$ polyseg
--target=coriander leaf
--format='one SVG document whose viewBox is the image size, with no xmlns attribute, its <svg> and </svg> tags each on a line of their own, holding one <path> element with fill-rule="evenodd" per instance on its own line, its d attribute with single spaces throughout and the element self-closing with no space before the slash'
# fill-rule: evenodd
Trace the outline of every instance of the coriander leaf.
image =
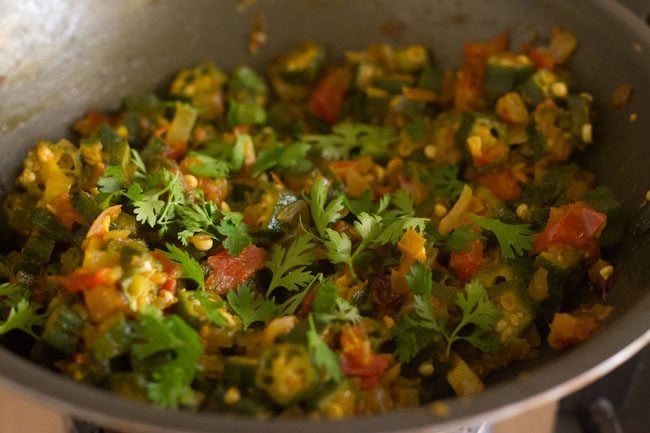
<svg viewBox="0 0 650 433">
<path fill-rule="evenodd" d="M 383 158 L 390 155 L 390 146 L 398 141 L 399 136 L 395 128 L 386 124 L 385 126 L 370 126 L 364 129 L 366 130 L 358 135 L 357 140 L 360 144 L 361 147 L 360 152 L 361 155 L 367 155 L 376 158 Z"/>
<path fill-rule="evenodd" d="M 316 280 L 322 278 L 322 274 L 319 273 L 311 279 L 311 281 L 298 293 L 292 296 L 280 305 L 279 306 L 279 310 L 277 316 L 293 315 L 301 304 L 306 295 L 310 292 L 310 288 Z"/>
<path fill-rule="evenodd" d="M 394 192 L 391 196 L 391 202 L 399 211 L 399 216 L 406 216 L 413 217 L 415 214 L 414 204 L 414 200 L 411 194 L 405 190 L 401 189 Z"/>
<path fill-rule="evenodd" d="M 417 324 L 421 327 L 435 331 L 439 333 L 449 341 L 449 336 L 446 329 L 447 322 L 446 318 L 437 318 L 430 302 L 430 298 L 422 295 L 414 295 L 414 311 L 416 316 L 419 320 Z"/>
<path fill-rule="evenodd" d="M 11 308 L 5 321 L 0 323 L 0 336 L 14 329 L 19 329 L 25 332 L 35 338 L 38 338 L 32 329 L 36 326 L 42 325 L 45 321 L 45 314 L 38 314 L 37 311 L 41 306 L 35 303 L 30 303 L 28 299 L 22 298 Z"/>
<path fill-rule="evenodd" d="M 476 215 L 472 215 L 474 222 L 480 227 L 485 230 L 492 232 L 495 236 L 500 247 L 503 257 L 513 259 L 517 255 L 521 256 L 526 251 L 531 251 L 533 244 L 533 234 L 528 225 L 507 224 L 495 219 L 487 218 Z"/>
<path fill-rule="evenodd" d="M 125 196 L 130 200 L 136 202 L 134 201 L 142 200 L 144 196 L 143 195 L 143 191 L 144 193 L 142 186 L 138 183 L 132 183 L 127 189 L 126 193 L 125 191 Z"/>
<path fill-rule="evenodd" d="M 320 177 L 313 184 L 309 198 L 307 200 L 310 205 L 310 211 L 318 233 L 321 237 L 325 237 L 326 228 L 340 218 L 340 212 L 344 209 L 343 202 L 343 196 L 338 196 L 327 204 L 328 194 L 329 188 L 324 178 Z"/>
<path fill-rule="evenodd" d="M 327 228 L 325 231 L 325 235 L 324 244 L 327 250 L 327 256 L 330 261 L 335 264 L 340 263 L 345 263 L 351 265 L 351 241 L 347 234 L 337 232 L 334 230 Z"/>
<path fill-rule="evenodd" d="M 110 165 L 104 172 L 97 182 L 98 188 L 100 192 L 107 193 L 115 193 L 122 190 L 122 186 L 125 180 L 125 176 L 124 171 L 122 167 L 117 165 Z"/>
<path fill-rule="evenodd" d="M 338 290 L 330 278 L 323 280 L 319 286 L 313 301 L 312 309 L 315 314 L 330 312 L 335 304 L 337 298 L 339 298 Z"/>
<path fill-rule="evenodd" d="M 282 158 L 285 148 L 280 146 L 272 146 L 261 151 L 258 156 L 254 165 L 252 175 L 253 177 L 257 177 L 260 174 L 280 164 L 278 163 Z"/>
<path fill-rule="evenodd" d="M 384 194 L 380 199 L 376 213 L 381 215 L 388 207 L 390 205 L 391 201 L 391 196 L 388 194 Z"/>
<path fill-rule="evenodd" d="M 176 408 L 180 405 L 191 405 L 196 398 L 196 395 L 190 385 L 187 372 L 184 368 L 173 363 L 161 365 L 152 372 L 152 381 L 147 384 L 147 395 L 149 399 L 161 407 L 172 408 Z"/>
<path fill-rule="evenodd" d="M 229 304 L 233 311 L 238 314 L 242 321 L 243 329 L 246 330 L 252 323 L 260 321 L 265 322 L 276 316 L 277 311 L 277 307 L 273 300 L 265 299 L 257 293 L 253 291 L 250 284 L 244 284 L 239 286 L 236 290 L 232 290 L 228 292 L 227 299 Z"/>
<path fill-rule="evenodd" d="M 338 293 L 338 291 L 331 279 L 325 279 L 321 284 L 316 293 L 312 306 L 312 310 L 317 320 L 324 322 L 338 321 L 355 323 L 359 321 L 361 317 L 357 308 L 341 297 Z"/>
<path fill-rule="evenodd" d="M 318 333 L 315 326 L 313 317 L 310 313 L 308 317 L 309 325 L 309 329 L 306 334 L 307 338 L 307 343 L 311 358 L 315 366 L 325 371 L 330 378 L 336 382 L 343 380 L 338 357 L 323 340 Z"/>
<path fill-rule="evenodd" d="M 138 325 L 136 329 L 136 340 L 131 349 L 132 355 L 139 361 L 157 353 L 173 351 L 175 355 L 173 359 L 155 368 L 151 376 L 151 381 L 147 387 L 148 397 L 159 406 L 175 408 L 182 404 L 190 404 L 194 399 L 194 395 L 191 385 L 197 370 L 198 361 L 203 352 L 203 348 L 198 333 L 181 318 L 176 315 L 163 316 L 161 312 L 153 308 L 149 308 L 138 316 Z"/>
<path fill-rule="evenodd" d="M 309 144 L 303 141 L 299 141 L 286 146 L 274 146 L 261 151 L 254 166 L 252 176 L 257 176 L 263 172 L 276 167 L 287 169 L 294 167 L 301 161 L 305 159 L 310 148 Z"/>
<path fill-rule="evenodd" d="M 393 329 L 393 334 L 395 341 L 395 355 L 400 362 L 405 363 L 409 362 L 425 347 L 433 341 L 431 333 L 429 330 L 419 327 L 410 320 L 409 317 L 402 317 L 397 321 L 396 325 Z"/>
<path fill-rule="evenodd" d="M 323 312 L 317 315 L 318 320 L 325 322 L 330 322 L 334 321 L 343 322 L 357 323 L 361 318 L 358 308 L 341 297 L 335 298 L 335 303 L 330 312 Z"/>
<path fill-rule="evenodd" d="M 190 161 L 197 162 L 188 166 L 188 168 L 191 174 L 204 177 L 217 178 L 224 178 L 228 176 L 230 168 L 228 162 L 203 154 L 195 152 L 189 152 L 188 156 Z"/>
<path fill-rule="evenodd" d="M 313 135 L 304 135 L 303 139 L 309 143 L 313 143 L 320 152 L 323 158 L 329 160 L 349 159 L 352 153 L 358 150 L 360 154 L 375 157 L 385 157 L 390 153 L 389 146 L 393 144 L 399 139 L 396 130 L 390 126 L 374 126 L 362 123 L 348 122 L 343 122 L 333 126 L 331 134 Z"/>
<path fill-rule="evenodd" d="M 130 147 L 131 159 L 136 169 L 134 175 L 134 179 L 142 179 L 146 178 L 147 173 L 147 169 L 145 164 L 141 156 L 137 150 Z"/>
<path fill-rule="evenodd" d="M 492 302 L 489 298 L 487 292 L 483 287 L 479 280 L 475 278 L 470 283 L 466 284 L 464 293 L 460 292 L 457 295 L 457 299 L 456 304 L 460 307 L 463 312 L 463 318 L 459 328 L 463 322 L 468 323 L 472 323 L 484 331 L 489 330 L 496 322 L 500 316 L 500 311 Z"/>
<path fill-rule="evenodd" d="M 0 285 L 0 306 L 8 308 L 12 308 L 16 306 L 21 299 L 26 298 L 26 289 L 23 285 L 7 282 Z"/>
<path fill-rule="evenodd" d="M 500 317 L 500 311 L 489 298 L 486 291 L 481 284 L 478 279 L 473 279 L 471 282 L 465 285 L 465 292 L 457 294 L 456 303 L 463 313 L 461 321 L 456 327 L 448 339 L 447 353 L 449 353 L 451 345 L 455 340 L 464 339 L 476 347 L 484 351 L 495 350 L 497 342 L 490 336 L 483 335 L 492 329 Z M 458 333 L 469 324 L 476 326 L 474 330 L 469 336 L 462 336 Z"/>
<path fill-rule="evenodd" d="M 220 215 L 219 211 L 215 203 L 204 199 L 202 194 L 198 194 L 196 198 L 198 202 L 177 206 L 176 210 L 177 222 L 180 227 L 185 229 L 178 233 L 179 240 L 187 247 L 190 237 L 198 233 L 207 233 L 216 237 L 218 233 L 218 226 L 217 222 Z"/>
<path fill-rule="evenodd" d="M 373 213 L 374 207 L 372 200 L 373 195 L 370 189 L 366 189 L 358 199 L 352 199 L 346 196 L 344 198 L 344 207 L 351 211 L 354 215 L 358 215 L 363 212 Z"/>
<path fill-rule="evenodd" d="M 134 202 L 134 212 L 136 216 L 136 220 L 147 225 L 154 228 L 158 220 L 158 216 L 162 211 L 165 205 L 164 201 L 158 199 L 156 195 L 143 195 L 142 199 Z"/>
<path fill-rule="evenodd" d="M 427 184 L 431 187 L 434 194 L 454 200 L 459 197 L 463 189 L 465 183 L 459 179 L 459 166 L 454 164 L 443 164 L 434 167 L 427 172 L 426 179 Z"/>
<path fill-rule="evenodd" d="M 401 218 L 394 219 L 388 224 L 377 238 L 376 242 L 383 245 L 384 244 L 390 243 L 394 245 L 400 240 L 404 231 L 410 228 L 417 229 L 421 231 L 425 230 L 426 223 L 429 219 L 416 217 L 399 217 Z"/>
<path fill-rule="evenodd" d="M 469 226 L 461 226 L 453 231 L 446 239 L 444 243 L 445 250 L 451 252 L 464 252 L 468 251 L 471 243 L 476 240 L 481 238 L 481 236 L 475 232 L 471 230 Z"/>
<path fill-rule="evenodd" d="M 253 148 L 253 144 L 251 136 L 247 134 L 236 132 L 236 140 L 235 144 L 230 152 L 229 160 L 229 164 L 232 171 L 236 172 L 240 171 L 244 163 L 245 157 L 248 150 Z"/>
<path fill-rule="evenodd" d="M 429 296 L 432 292 L 432 285 L 433 281 L 432 273 L 422 262 L 416 261 L 411 266 L 409 272 L 405 276 L 409 288 L 416 294 Z"/>
<path fill-rule="evenodd" d="M 168 251 L 166 254 L 168 258 L 176 263 L 180 264 L 183 269 L 182 277 L 190 279 L 196 282 L 201 289 L 201 290 L 205 290 L 205 286 L 203 270 L 200 264 L 187 253 L 174 245 L 170 244 L 166 245 Z"/>
<path fill-rule="evenodd" d="M 145 191 L 139 183 L 133 183 L 127 190 L 126 195 L 133 203 L 136 220 L 152 227 L 159 227 L 160 233 L 165 233 L 171 223 L 174 219 L 176 207 L 185 203 L 184 188 L 179 173 L 172 173 L 166 169 L 162 169 L 148 175 L 144 182 L 148 186 Z"/>
<path fill-rule="evenodd" d="M 346 196 L 344 198 L 344 207 L 357 216 L 363 212 L 371 214 L 382 215 L 390 203 L 391 199 L 389 194 L 385 194 L 380 198 L 379 203 L 375 204 L 373 202 L 373 195 L 371 189 L 366 189 L 358 199 L 352 199 Z"/>
<path fill-rule="evenodd" d="M 358 215 L 358 221 L 354 221 L 354 226 L 357 232 L 361 237 L 365 241 L 371 240 L 377 237 L 380 231 L 381 227 L 381 222 L 382 218 L 377 215 L 371 215 L 365 212 L 363 212 Z"/>
<path fill-rule="evenodd" d="M 495 350 L 497 341 L 487 333 L 494 327 L 500 316 L 500 311 L 490 300 L 485 290 L 478 280 L 474 279 L 465 286 L 465 292 L 456 294 L 456 304 L 462 312 L 461 319 L 450 333 L 446 317 L 437 317 L 430 302 L 430 298 L 419 294 L 414 296 L 414 318 L 410 319 L 413 325 L 439 333 L 447 342 L 447 349 L 445 353 L 449 354 L 453 343 L 459 340 L 465 340 L 476 347 L 484 351 Z M 474 326 L 473 331 L 466 336 L 460 333 L 465 330 L 468 325 Z"/>
<path fill-rule="evenodd" d="M 201 292 L 196 292 L 195 297 L 199 302 L 206 316 L 213 324 L 217 326 L 222 327 L 226 326 L 228 322 L 227 319 L 221 311 L 221 309 L 225 306 L 225 302 L 223 301 L 216 302 L 210 299 L 205 293 Z"/>
<path fill-rule="evenodd" d="M 311 272 L 304 269 L 313 263 L 316 258 L 314 250 L 314 245 L 309 235 L 303 235 L 296 238 L 287 249 L 277 244 L 272 247 L 270 260 L 266 263 L 266 267 L 272 271 L 272 278 L 266 293 L 267 298 L 277 287 L 283 287 L 290 291 L 296 291 L 303 287 L 312 280 L 313 276 Z"/>
<path fill-rule="evenodd" d="M 226 237 L 223 241 L 223 245 L 232 257 L 237 257 L 247 246 L 251 244 L 252 240 L 248 232 L 248 226 L 243 221 L 243 214 L 236 212 L 224 211 L 222 220 L 217 228 L 217 230 L 221 235 Z"/>
</svg>

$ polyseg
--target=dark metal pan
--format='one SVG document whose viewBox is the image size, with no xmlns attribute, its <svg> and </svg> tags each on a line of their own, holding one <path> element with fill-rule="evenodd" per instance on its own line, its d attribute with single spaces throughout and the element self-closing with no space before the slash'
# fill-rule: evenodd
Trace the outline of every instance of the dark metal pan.
<svg viewBox="0 0 650 433">
<path fill-rule="evenodd" d="M 613 1 L 417 0 L 396 1 L 278 0 L 260 1 L 244 12 L 237 12 L 233 0 L 125 0 L 110 2 L 100 0 L 0 1 L 0 168 L 0 185 L 8 189 L 28 149 L 40 138 L 56 139 L 67 134 L 68 126 L 88 109 L 115 109 L 124 95 L 145 92 L 165 83 L 176 69 L 210 59 L 226 69 L 245 63 L 261 66 L 296 41 L 311 40 L 323 43 L 335 53 L 389 39 L 378 30 L 388 21 L 406 23 L 402 43 L 417 42 L 429 45 L 441 65 L 459 65 L 462 42 L 487 39 L 504 30 L 511 32 L 515 46 L 526 39 L 532 30 L 546 35 L 557 24 L 578 36 L 581 45 L 569 65 L 576 84 L 595 95 L 598 115 L 597 146 L 584 162 L 623 201 L 625 219 L 630 229 L 637 218 L 639 205 L 650 186 L 650 85 L 650 32 L 638 18 Z M 439 419 L 427 406 L 380 415 L 319 423 L 298 419 L 265 421 L 212 414 L 164 411 L 79 384 L 38 366 L 6 349 L 0 349 L 0 382 L 74 415 L 125 431 L 224 432 L 360 432 L 413 431 L 433 426 L 441 428 L 504 417 L 566 395 L 613 369 L 650 341 L 650 234 L 634 236 L 629 229 L 624 241 L 611 257 L 617 266 L 616 280 L 609 299 L 618 314 L 591 341 L 560 354 L 543 353 L 533 362 L 519 364 L 506 375 L 494 378 L 485 392 L 468 403 L 450 400 L 450 417 Z M 263 13 L 268 23 L 269 44 L 254 58 L 246 53 L 246 36 L 253 13 Z M 625 109 L 615 109 L 610 103 L 611 91 L 622 83 L 633 85 L 633 99 Z M 636 113 L 637 122 L 629 122 L 631 113 Z"/>
</svg>

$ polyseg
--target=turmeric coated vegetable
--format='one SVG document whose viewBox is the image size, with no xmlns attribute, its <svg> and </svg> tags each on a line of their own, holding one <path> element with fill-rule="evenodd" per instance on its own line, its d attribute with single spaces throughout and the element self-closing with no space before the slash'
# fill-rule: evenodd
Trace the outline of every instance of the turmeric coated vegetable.
<svg viewBox="0 0 650 433">
<path fill-rule="evenodd" d="M 39 141 L 26 157 L 14 191 L 3 197 L 0 222 L 7 241 L 0 262 L 0 334 L 21 333 L 34 342 L 31 357 L 74 379 L 165 408 L 226 412 L 260 417 L 293 416 L 336 418 L 394 410 L 451 395 L 470 397 L 481 392 L 489 372 L 534 356 L 542 343 L 558 350 L 589 338 L 612 311 L 605 303 L 617 268 L 603 257 L 623 234 L 620 203 L 606 187 L 597 186 L 594 175 L 576 165 L 571 158 L 598 142 L 589 95 L 572 83 L 562 66 L 577 46 L 573 35 L 555 28 L 548 46 L 509 51 L 507 34 L 464 46 L 464 64 L 458 71 L 441 69 L 425 45 L 392 46 L 379 44 L 346 53 L 342 62 L 329 61 L 324 46 L 307 41 L 271 62 L 267 72 L 243 66 L 227 72 L 210 63 L 178 71 L 167 94 L 127 97 L 118 113 L 90 112 L 76 123 L 77 140 Z M 577 297 L 586 306 L 567 312 Z"/>
</svg>

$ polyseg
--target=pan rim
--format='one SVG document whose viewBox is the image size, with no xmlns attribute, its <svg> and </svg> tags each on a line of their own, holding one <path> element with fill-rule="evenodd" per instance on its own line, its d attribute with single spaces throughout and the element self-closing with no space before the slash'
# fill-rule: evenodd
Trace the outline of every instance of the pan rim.
<svg viewBox="0 0 650 433">
<path fill-rule="evenodd" d="M 219 428 L 225 431 L 256 432 L 263 430 L 270 433 L 308 427 L 311 432 L 317 433 L 334 430 L 354 432 L 362 430 L 387 431 L 416 429 L 434 425 L 441 428 L 449 428 L 474 422 L 486 417 L 497 419 L 555 400 L 595 380 L 624 362 L 650 342 L 650 294 L 646 294 L 640 302 L 616 320 L 616 326 L 604 330 L 587 344 L 577 347 L 559 358 L 532 371 L 525 381 L 510 381 L 490 387 L 469 406 L 457 399 L 444 400 L 451 410 L 450 418 L 436 418 L 426 406 L 370 416 L 348 418 L 342 421 L 313 422 L 304 420 L 272 420 L 262 421 L 246 417 L 229 416 L 222 414 L 162 411 L 146 404 L 135 403 L 105 391 L 75 382 L 16 355 L 4 349 L 0 349 L 0 383 L 8 385 L 25 394 L 38 397 L 42 401 L 67 413 L 80 413 L 87 419 L 116 426 L 121 426 L 148 431 L 154 427 L 159 431 L 183 431 L 206 432 Z M 650 51 L 650 33 L 641 21 L 621 5 L 603 0 L 592 0 L 593 5 L 610 14 L 612 25 L 619 25 L 634 35 L 645 50 Z M 564 361 L 585 358 L 596 353 L 598 362 L 575 363 L 586 366 L 584 370 L 566 369 L 561 365 Z M 618 352 L 598 348 L 598 340 L 616 337 Z M 547 376 L 558 371 L 557 378 L 569 377 L 549 385 Z"/>
</svg>

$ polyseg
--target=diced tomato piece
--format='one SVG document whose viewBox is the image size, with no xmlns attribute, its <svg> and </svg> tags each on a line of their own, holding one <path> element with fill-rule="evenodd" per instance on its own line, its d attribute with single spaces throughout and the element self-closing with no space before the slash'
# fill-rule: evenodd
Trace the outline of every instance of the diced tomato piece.
<svg viewBox="0 0 650 433">
<path fill-rule="evenodd" d="M 267 252 L 263 249 L 251 244 L 243 250 L 238 257 L 232 257 L 226 249 L 212 256 L 208 257 L 207 262 L 212 269 L 206 280 L 207 287 L 216 291 L 221 294 L 226 293 L 241 284 L 247 281 L 258 271 L 264 268 Z"/>
<path fill-rule="evenodd" d="M 361 388 L 365 390 L 373 388 L 377 383 L 382 373 L 390 366 L 385 356 L 373 354 L 369 363 L 365 365 L 359 365 L 354 358 L 346 355 L 342 356 L 342 371 L 347 376 L 359 377 L 361 380 Z"/>
<path fill-rule="evenodd" d="M 163 272 L 169 275 L 169 277 L 174 279 L 180 277 L 182 273 L 182 267 L 178 264 L 169 259 L 169 258 L 164 252 L 159 250 L 152 251 L 152 255 L 163 267 Z"/>
<path fill-rule="evenodd" d="M 59 284 L 71 293 L 75 293 L 92 289 L 99 286 L 111 286 L 114 282 L 109 268 L 104 268 L 94 271 L 83 268 L 75 269 L 70 275 L 62 276 L 57 275 L 48 277 L 48 281 Z"/>
<path fill-rule="evenodd" d="M 344 68 L 338 68 L 333 70 L 320 80 L 310 98 L 309 105 L 311 111 L 318 117 L 330 124 L 334 124 L 338 121 L 341 105 L 350 79 L 348 70 Z"/>
<path fill-rule="evenodd" d="M 533 253 L 536 254 L 546 250 L 550 245 L 558 245 L 569 246 L 581 250 L 590 250 L 597 249 L 597 239 L 607 220 L 607 216 L 592 209 L 582 202 L 577 202 L 557 208 L 551 208 L 548 222 L 544 230 L 538 234 L 534 242 Z"/>
<path fill-rule="evenodd" d="M 483 108 L 485 102 L 483 96 L 483 82 L 485 66 L 489 56 L 506 50 L 508 43 L 508 34 L 502 33 L 491 41 L 483 43 L 470 43 L 464 45 L 464 50 L 465 64 L 458 73 L 454 103 L 456 108 L 460 110 L 479 109 Z"/>
<path fill-rule="evenodd" d="M 505 201 L 515 199 L 521 197 L 521 190 L 519 186 L 519 181 L 510 170 L 498 170 L 494 171 L 490 171 L 481 176 L 478 181 L 479 184 L 487 188 L 500 200 Z"/>
<path fill-rule="evenodd" d="M 455 271 L 457 277 L 464 282 L 469 282 L 476 273 L 481 270 L 484 265 L 484 247 L 481 240 L 477 239 L 472 242 L 468 250 L 464 252 L 452 252 L 450 258 L 449 267 Z"/>
<path fill-rule="evenodd" d="M 56 196 L 48 205 L 49 210 L 54 214 L 64 227 L 71 229 L 75 223 L 83 224 L 83 218 L 73 207 L 68 193 L 64 192 Z"/>
<path fill-rule="evenodd" d="M 386 357 L 372 353 L 370 342 L 364 329 L 360 326 L 347 327 L 342 330 L 340 340 L 343 355 L 342 360 L 342 372 L 347 375 L 361 378 L 361 385 L 363 389 L 369 389 L 375 386 L 381 375 L 390 365 Z"/>
<path fill-rule="evenodd" d="M 555 67 L 555 61 L 551 53 L 547 49 L 541 48 L 535 48 L 529 50 L 528 54 L 531 59 L 536 66 L 540 68 L 551 70 Z"/>
<path fill-rule="evenodd" d="M 506 50 L 508 45 L 509 38 L 507 33 L 501 33 L 490 41 L 486 42 L 468 43 L 464 45 L 464 55 L 466 64 L 475 68 L 484 68 L 485 65 L 489 56 Z"/>
<path fill-rule="evenodd" d="M 165 157 L 175 160 L 179 160 L 183 156 L 184 156 L 186 152 L 189 144 L 185 141 L 181 141 L 179 142 L 167 143 L 167 147 L 163 153 Z"/>
</svg>

